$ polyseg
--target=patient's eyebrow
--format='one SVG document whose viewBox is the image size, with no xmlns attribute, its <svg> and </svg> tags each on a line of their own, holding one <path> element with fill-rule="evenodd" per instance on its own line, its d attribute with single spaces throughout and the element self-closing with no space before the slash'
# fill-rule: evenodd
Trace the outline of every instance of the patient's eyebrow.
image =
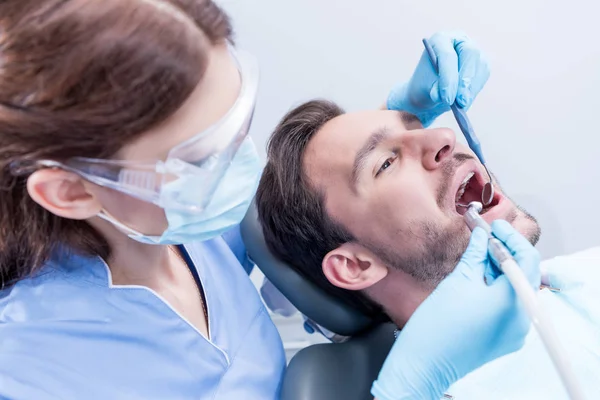
<svg viewBox="0 0 600 400">
<path fill-rule="evenodd" d="M 350 182 L 352 187 L 355 188 L 358 183 L 360 176 L 366 165 L 366 162 L 371 153 L 378 147 L 380 143 L 386 140 L 389 136 L 389 132 L 387 128 L 383 127 L 373 132 L 369 138 L 359 150 L 355 157 Z"/>
</svg>

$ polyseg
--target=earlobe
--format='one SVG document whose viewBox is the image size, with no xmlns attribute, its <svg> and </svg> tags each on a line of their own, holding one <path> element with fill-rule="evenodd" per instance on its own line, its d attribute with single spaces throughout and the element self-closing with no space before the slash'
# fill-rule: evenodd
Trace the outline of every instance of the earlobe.
<svg viewBox="0 0 600 400">
<path fill-rule="evenodd" d="M 387 276 L 388 270 L 379 260 L 361 246 L 353 243 L 346 243 L 328 253 L 324 258 L 322 265 L 322 270 L 329 282 L 335 286 L 345 289 L 352 290 L 363 290 L 375 284 Z"/>
<path fill-rule="evenodd" d="M 44 169 L 35 172 L 27 179 L 27 189 L 30 196 L 35 202 L 49 211 L 58 216 L 66 218 L 80 220 L 89 218 L 95 215 L 101 210 L 101 206 L 93 194 L 88 191 L 84 183 L 83 179 L 75 174 L 58 169 Z"/>
</svg>

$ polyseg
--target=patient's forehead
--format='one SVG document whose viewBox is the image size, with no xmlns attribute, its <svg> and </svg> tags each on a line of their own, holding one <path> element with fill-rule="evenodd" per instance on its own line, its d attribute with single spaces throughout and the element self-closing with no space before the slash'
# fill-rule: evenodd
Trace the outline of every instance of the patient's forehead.
<svg viewBox="0 0 600 400">
<path fill-rule="evenodd" d="M 304 166 L 305 172 L 311 181 L 318 186 L 323 185 L 331 185 L 332 180 L 339 184 L 338 179 L 349 180 L 355 155 L 368 139 L 372 133 L 384 127 L 395 131 L 407 130 L 397 111 L 379 110 L 370 110 L 343 114 L 327 122 L 313 137 L 307 146 L 304 158 Z"/>
</svg>

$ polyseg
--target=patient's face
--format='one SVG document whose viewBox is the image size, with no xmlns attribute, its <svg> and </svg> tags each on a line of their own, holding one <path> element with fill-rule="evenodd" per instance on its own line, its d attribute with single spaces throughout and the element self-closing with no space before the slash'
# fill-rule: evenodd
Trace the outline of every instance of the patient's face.
<svg viewBox="0 0 600 400">
<path fill-rule="evenodd" d="M 436 285 L 453 269 L 468 244 L 470 233 L 463 219 L 464 209 L 456 205 L 457 201 L 466 204 L 472 201 L 481 201 L 481 191 L 487 177 L 482 167 L 468 147 L 456 143 L 454 131 L 447 129 L 425 129 L 413 115 L 391 111 L 367 111 L 342 115 L 325 124 L 310 142 L 304 157 L 304 169 L 312 184 L 325 194 L 325 206 L 332 218 L 346 227 L 360 242 L 390 266 L 399 268 L 420 281 Z M 489 224 L 496 219 L 506 219 L 535 244 L 539 236 L 539 228 L 534 218 L 516 206 L 496 184 L 496 195 L 490 207 L 484 209 L 482 216 Z M 470 177 L 467 184 L 462 184 Z"/>
</svg>

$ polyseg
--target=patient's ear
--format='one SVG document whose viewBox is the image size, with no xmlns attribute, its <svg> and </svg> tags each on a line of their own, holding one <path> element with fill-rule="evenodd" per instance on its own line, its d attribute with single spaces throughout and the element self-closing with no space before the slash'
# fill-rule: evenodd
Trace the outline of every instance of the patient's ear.
<svg viewBox="0 0 600 400">
<path fill-rule="evenodd" d="M 322 265 L 322 270 L 329 282 L 335 286 L 345 289 L 352 290 L 363 290 L 373 285 L 383 279 L 388 273 L 387 267 L 367 249 L 355 243 L 346 243 L 328 253 L 324 258 Z"/>
<path fill-rule="evenodd" d="M 89 218 L 97 214 L 101 209 L 101 205 L 96 197 L 88 190 L 88 186 L 84 180 L 76 174 L 59 169 L 53 169 L 49 168 L 36 171 L 27 179 L 27 189 L 30 196 L 34 201 L 49 211 L 58 216 L 71 219 L 80 220 Z"/>
</svg>

